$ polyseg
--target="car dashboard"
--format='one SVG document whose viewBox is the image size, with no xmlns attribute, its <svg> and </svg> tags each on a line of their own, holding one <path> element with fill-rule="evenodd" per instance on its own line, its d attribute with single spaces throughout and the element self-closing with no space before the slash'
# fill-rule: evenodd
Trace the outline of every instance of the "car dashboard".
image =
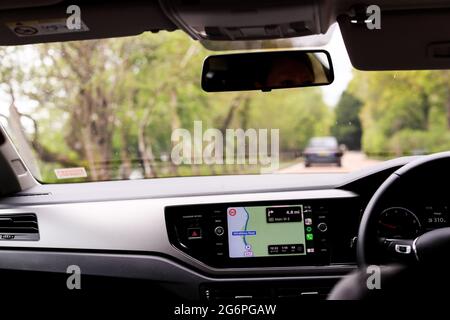
<svg viewBox="0 0 450 320">
<path fill-rule="evenodd" d="M 367 203 L 375 191 L 392 172 L 412 159 L 402 158 L 360 172 L 348 174 L 274 175 L 248 176 L 198 177 L 61 185 L 43 185 L 0 201 L 0 277 L 10 279 L 11 272 L 43 275 L 59 279 L 52 282 L 56 288 L 65 289 L 65 283 L 58 276 L 64 277 L 69 266 L 77 265 L 94 290 L 103 290 L 106 279 L 120 282 L 120 286 L 140 283 L 161 296 L 160 291 L 174 298 L 211 300 L 249 298 L 325 298 L 335 283 L 356 268 L 355 246 L 360 218 Z M 413 223 L 410 216 L 404 217 L 393 209 L 381 215 L 379 232 L 421 231 L 421 227 L 439 227 L 447 224 L 448 220 L 442 212 L 442 204 L 427 204 L 418 221 Z M 392 229 L 392 223 L 402 223 L 396 230 Z"/>
</svg>

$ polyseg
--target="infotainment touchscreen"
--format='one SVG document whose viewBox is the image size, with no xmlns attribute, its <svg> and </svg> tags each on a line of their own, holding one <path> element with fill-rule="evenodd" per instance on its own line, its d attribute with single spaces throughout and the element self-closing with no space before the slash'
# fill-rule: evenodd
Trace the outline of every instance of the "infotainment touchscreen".
<svg viewBox="0 0 450 320">
<path fill-rule="evenodd" d="M 313 243 L 312 221 L 311 217 L 305 216 L 302 205 L 290 205 L 286 206 L 261 206 L 239 207 L 231 207 L 227 208 L 228 239 L 229 247 L 229 254 L 230 258 L 262 257 L 291 255 L 304 255 L 314 252 Z"/>
</svg>

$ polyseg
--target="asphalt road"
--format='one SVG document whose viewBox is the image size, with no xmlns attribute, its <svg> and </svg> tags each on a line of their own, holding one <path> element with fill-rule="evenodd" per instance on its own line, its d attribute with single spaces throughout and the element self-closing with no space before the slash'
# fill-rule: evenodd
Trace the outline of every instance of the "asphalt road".
<svg viewBox="0 0 450 320">
<path fill-rule="evenodd" d="M 353 171 L 377 164 L 380 160 L 369 159 L 363 152 L 348 151 L 343 155 L 342 162 L 342 167 L 338 167 L 333 164 L 326 164 L 321 165 L 317 164 L 307 168 L 304 165 L 303 160 L 299 160 L 300 162 L 288 167 L 281 169 L 276 172 L 281 173 L 329 173 L 327 172 L 335 173 L 348 172 Z"/>
</svg>

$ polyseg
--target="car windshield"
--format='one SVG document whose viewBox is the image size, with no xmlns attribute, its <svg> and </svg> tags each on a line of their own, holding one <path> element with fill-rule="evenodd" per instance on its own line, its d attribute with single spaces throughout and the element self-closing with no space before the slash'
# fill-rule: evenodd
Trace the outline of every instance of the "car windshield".
<svg viewBox="0 0 450 320">
<path fill-rule="evenodd" d="M 0 122 L 7 131 L 27 166 L 38 180 L 45 183 L 98 181 L 207 175 L 330 172 L 350 172 L 395 157 L 447 150 L 450 146 L 450 100 L 448 90 L 449 71 L 360 72 L 352 68 L 337 27 L 327 47 L 334 61 L 335 79 L 330 86 L 277 90 L 269 92 L 251 91 L 219 93 L 207 93 L 201 90 L 200 80 L 203 60 L 215 52 L 209 51 L 180 31 L 173 32 L 147 33 L 134 37 L 42 44 L 0 48 Z M 307 153 L 307 145 L 339 148 L 340 152 Z"/>
</svg>

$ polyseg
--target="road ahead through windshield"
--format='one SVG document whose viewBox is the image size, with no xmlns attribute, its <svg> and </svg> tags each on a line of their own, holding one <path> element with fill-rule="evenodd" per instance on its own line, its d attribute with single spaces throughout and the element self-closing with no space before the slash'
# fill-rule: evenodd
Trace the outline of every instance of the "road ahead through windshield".
<svg viewBox="0 0 450 320">
<path fill-rule="evenodd" d="M 342 160 L 342 167 L 338 167 L 334 165 L 315 165 L 307 168 L 302 161 L 290 166 L 279 170 L 277 173 L 322 173 L 327 172 L 335 173 L 348 172 L 360 169 L 377 164 L 382 160 L 371 159 L 367 157 L 364 153 L 355 151 L 348 151 L 343 155 Z"/>
<path fill-rule="evenodd" d="M 0 89 L 0 124 L 5 127 L 30 171 L 43 183 L 67 183 L 175 177 L 235 175 L 270 173 L 338 173 L 359 170 L 380 162 L 364 155 L 379 155 L 384 160 L 402 156 L 450 150 L 450 130 L 448 100 L 448 71 L 359 72 L 348 67 L 348 73 L 337 69 L 333 100 L 329 98 L 324 88 L 313 87 L 296 90 L 274 90 L 270 92 L 245 91 L 211 94 L 206 94 L 198 84 L 204 59 L 212 53 L 180 31 L 111 39 L 104 39 L 0 48 L 3 68 L 0 75 L 4 85 Z M 361 150 L 348 152 L 340 159 L 341 144 L 347 150 Z M 346 53 L 341 37 L 339 40 L 344 57 Z M 94 80 L 86 87 L 86 77 Z M 79 59 L 79 52 L 83 52 L 86 59 Z M 331 165 L 316 165 L 327 160 Z M 38 94 L 52 91 L 58 95 Z M 302 156 L 307 155 L 307 167 Z M 389 97 L 397 97 L 394 104 Z M 332 164 L 341 162 L 342 168 Z"/>
</svg>

